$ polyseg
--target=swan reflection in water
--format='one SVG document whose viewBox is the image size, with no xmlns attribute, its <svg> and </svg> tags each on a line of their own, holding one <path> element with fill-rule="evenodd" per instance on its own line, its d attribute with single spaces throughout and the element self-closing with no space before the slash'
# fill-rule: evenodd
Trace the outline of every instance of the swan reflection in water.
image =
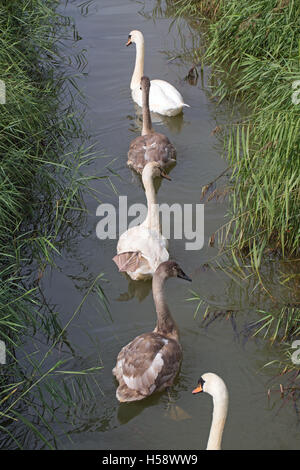
<svg viewBox="0 0 300 470">
<path fill-rule="evenodd" d="M 117 299 L 117 301 L 121 301 L 122 302 L 131 300 L 136 297 L 138 301 L 141 302 L 148 296 L 151 290 L 152 283 L 151 279 L 143 281 L 135 281 L 130 278 L 127 274 L 128 273 L 122 273 L 126 278 L 128 281 L 128 288 L 127 292 L 121 293 Z"/>
<path fill-rule="evenodd" d="M 160 126 L 168 128 L 168 129 L 173 135 L 180 134 L 186 122 L 184 118 L 184 114 L 182 112 L 176 116 L 170 117 L 161 115 L 157 113 L 151 112 L 151 117 L 152 123 L 157 126 L 157 130 L 159 133 L 160 129 L 159 128 Z M 135 115 L 126 115 L 127 119 L 131 121 L 132 125 L 129 130 L 136 133 L 137 135 L 141 135 L 143 121 L 142 120 L 142 108 L 138 106 L 138 105 L 134 103 Z"/>
</svg>

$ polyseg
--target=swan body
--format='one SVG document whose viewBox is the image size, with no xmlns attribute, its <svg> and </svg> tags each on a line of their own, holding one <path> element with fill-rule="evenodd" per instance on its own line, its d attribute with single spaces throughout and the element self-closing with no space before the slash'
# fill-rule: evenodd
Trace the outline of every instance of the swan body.
<svg viewBox="0 0 300 470">
<path fill-rule="evenodd" d="M 228 391 L 225 383 L 221 377 L 213 373 L 205 373 L 200 378 L 197 386 L 192 393 L 195 394 L 203 391 L 209 394 L 213 397 L 213 415 L 209 437 L 206 450 L 221 450 L 221 442 L 228 409 Z"/>
<path fill-rule="evenodd" d="M 151 278 L 156 268 L 160 263 L 169 259 L 168 246 L 167 240 L 160 234 L 156 231 L 144 226 L 141 224 L 140 226 L 132 227 L 120 237 L 117 247 L 117 255 L 113 259 L 119 268 L 119 272 L 127 272 L 131 279 L 136 280 L 146 280 Z"/>
<path fill-rule="evenodd" d="M 160 232 L 159 214 L 153 181 L 154 177 L 161 176 L 171 179 L 163 172 L 158 162 L 149 162 L 145 167 L 142 174 L 142 178 L 146 194 L 148 209 L 147 217 L 141 225 L 130 228 L 120 236 L 117 247 L 117 254 L 113 259 L 121 272 L 126 272 L 134 280 L 145 280 L 152 277 L 159 264 L 169 259 L 169 254 L 167 250 L 168 244 L 167 240 Z"/>
<path fill-rule="evenodd" d="M 150 111 L 153 112 L 168 116 L 175 116 L 182 112 L 182 108 L 189 105 L 185 104 L 181 95 L 175 87 L 169 83 L 163 80 L 156 79 L 151 81 L 151 86 L 149 99 Z M 143 75 L 144 63 L 144 39 L 143 34 L 139 31 L 135 30 L 130 32 L 128 39 L 127 46 L 133 43 L 136 43 L 136 59 L 135 66 L 130 86 L 133 100 L 142 108 L 142 92 L 140 89 L 140 81 Z"/>
<path fill-rule="evenodd" d="M 157 79 L 153 79 L 155 80 L 151 80 L 151 86 L 149 98 L 150 111 L 163 115 L 171 117 L 171 116 L 175 116 L 182 112 L 182 108 L 185 106 L 189 107 L 189 105 L 185 104 L 182 96 L 175 87 L 166 81 Z M 132 88 L 132 95 L 133 101 L 137 103 L 142 108 L 142 95 L 141 91 L 139 87 Z"/>
<path fill-rule="evenodd" d="M 191 281 L 191 280 L 174 261 L 168 261 L 160 264 L 153 277 L 153 294 L 157 315 L 157 323 L 155 329 L 151 332 L 143 334 L 137 337 L 121 350 L 117 358 L 116 367 L 112 370 L 119 383 L 116 393 L 117 399 L 121 402 L 129 402 L 143 399 L 150 395 L 156 391 L 161 391 L 170 386 L 171 386 L 178 372 L 182 357 L 182 350 L 179 341 L 179 336 L 177 327 L 170 313 L 164 297 L 163 286 L 166 280 L 170 277 L 179 277 Z"/>
<path fill-rule="evenodd" d="M 148 77 L 142 77 L 141 81 L 142 97 L 143 122 L 142 135 L 136 138 L 131 142 L 128 154 L 128 166 L 132 168 L 137 172 L 141 174 L 144 167 L 149 161 L 157 161 L 163 169 L 168 169 L 176 164 L 176 152 L 175 148 L 164 134 L 158 133 L 153 130 L 149 106 L 149 91 L 152 86 Z"/>
</svg>

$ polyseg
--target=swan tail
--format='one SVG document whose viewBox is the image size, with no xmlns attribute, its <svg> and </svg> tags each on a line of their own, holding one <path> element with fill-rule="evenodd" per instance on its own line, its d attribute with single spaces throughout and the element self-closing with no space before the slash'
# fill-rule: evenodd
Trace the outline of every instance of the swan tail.
<svg viewBox="0 0 300 470">
<path fill-rule="evenodd" d="M 117 255 L 113 258 L 113 260 L 116 264 L 118 267 L 120 272 L 133 271 L 134 271 L 138 268 L 140 261 L 141 257 L 141 253 L 139 251 L 135 252 L 124 252 Z"/>
<path fill-rule="evenodd" d="M 135 390 L 131 389 L 129 389 L 122 379 L 122 381 L 118 388 L 117 387 L 116 396 L 120 403 L 124 402 L 128 402 L 137 401 L 144 399 L 148 395 L 144 395 Z"/>
</svg>

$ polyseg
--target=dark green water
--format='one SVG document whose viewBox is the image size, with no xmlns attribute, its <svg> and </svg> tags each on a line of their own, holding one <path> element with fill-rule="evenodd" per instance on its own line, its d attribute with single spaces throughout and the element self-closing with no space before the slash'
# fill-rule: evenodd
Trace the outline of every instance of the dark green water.
<svg viewBox="0 0 300 470">
<path fill-rule="evenodd" d="M 211 201 L 205 205 L 205 245 L 201 251 L 186 251 L 182 240 L 170 240 L 170 254 L 194 280 L 191 285 L 178 279 L 169 281 L 166 292 L 170 309 L 180 329 L 184 356 L 180 374 L 171 392 L 171 402 L 167 393 L 154 396 L 137 404 L 119 405 L 115 397 L 116 384 L 111 373 L 118 353 L 122 346 L 141 333 L 151 330 L 156 322 L 150 283 L 132 283 L 118 273 L 112 259 L 116 251 L 117 240 L 100 241 L 96 236 L 96 211 L 98 204 L 93 198 L 86 197 L 89 214 L 81 233 L 65 248 L 62 259 L 58 259 L 60 270 L 49 271 L 42 281 L 45 297 L 59 308 L 62 324 L 66 323 L 81 301 L 93 279 L 103 271 L 107 282 L 102 284 L 109 301 L 109 315 L 101 306 L 96 295 L 90 295 L 68 330 L 68 338 L 75 352 L 67 369 L 82 369 L 102 364 L 103 368 L 96 378 L 94 398 L 79 397 L 76 412 L 70 421 L 64 416 L 65 428 L 61 433 L 60 448 L 95 449 L 205 449 L 211 420 L 212 404 L 209 395 L 193 396 L 191 392 L 201 374 L 211 371 L 220 374 L 228 385 L 230 399 L 229 412 L 223 439 L 223 449 L 289 449 L 299 447 L 300 432 L 294 407 L 288 404 L 282 409 L 279 394 L 274 392 L 268 402 L 267 391 L 271 384 L 271 372 L 260 368 L 273 357 L 263 341 L 248 339 L 244 328 L 255 315 L 259 294 L 241 288 L 223 274 L 200 268 L 218 251 L 208 245 L 209 236 L 223 223 L 227 208 L 226 203 Z M 170 61 L 163 51 L 180 50 L 182 37 L 187 45 L 192 44 L 193 36 L 183 20 L 180 24 L 181 39 L 177 27 L 170 28 L 172 19 L 153 19 L 141 15 L 141 2 L 122 0 L 96 0 L 86 16 L 82 15 L 76 5 L 69 3 L 65 13 L 74 17 L 81 38 L 80 46 L 87 49 L 87 76 L 81 83 L 87 99 L 86 127 L 97 143 L 97 150 L 108 158 L 99 158 L 88 170 L 90 174 L 107 174 L 105 166 L 109 164 L 122 178 L 112 177 L 117 193 L 128 196 L 128 204 L 145 201 L 144 192 L 139 181 L 126 166 L 128 144 L 139 132 L 139 124 L 129 88 L 135 57 L 135 47 L 125 48 L 128 33 L 133 29 L 140 29 L 145 35 L 145 73 L 152 78 L 160 78 L 171 82 L 178 88 L 191 108 L 186 108 L 183 116 L 156 122 L 155 128 L 167 134 L 177 149 L 177 166 L 171 171 L 172 182 L 163 181 L 158 193 L 159 203 L 200 203 L 201 187 L 219 175 L 226 167 L 226 162 L 221 158 L 222 148 L 212 130 L 221 123 L 231 119 L 224 108 L 219 109 L 202 86 L 201 79 L 195 87 L 183 80 L 192 64 L 176 60 Z M 190 295 L 189 288 L 228 310 L 244 310 L 233 319 L 224 317 L 203 327 L 203 307 L 194 319 L 195 303 L 185 301 Z M 92 184 L 100 193 L 101 201 L 117 205 L 118 197 L 109 185 L 100 181 Z M 145 1 L 145 11 L 151 12 L 154 2 Z M 204 83 L 206 87 L 209 70 L 204 69 Z"/>
</svg>

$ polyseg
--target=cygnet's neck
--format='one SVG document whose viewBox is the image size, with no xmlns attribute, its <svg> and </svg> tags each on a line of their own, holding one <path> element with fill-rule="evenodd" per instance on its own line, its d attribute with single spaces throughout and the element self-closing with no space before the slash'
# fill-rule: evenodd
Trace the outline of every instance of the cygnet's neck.
<svg viewBox="0 0 300 470">
<path fill-rule="evenodd" d="M 167 336 L 178 341 L 179 337 L 179 334 L 177 326 L 171 315 L 171 314 L 165 299 L 164 288 L 164 284 L 168 276 L 163 272 L 156 272 L 153 277 L 152 284 L 153 296 L 156 309 L 157 317 L 157 322 L 156 327 L 154 331 L 163 335 L 163 336 Z"/>
<path fill-rule="evenodd" d="M 149 106 L 149 93 L 150 91 L 148 87 L 144 87 L 142 90 L 142 107 L 143 121 L 142 132 L 142 136 L 149 134 L 153 131 L 152 128 L 152 124 Z"/>
</svg>

